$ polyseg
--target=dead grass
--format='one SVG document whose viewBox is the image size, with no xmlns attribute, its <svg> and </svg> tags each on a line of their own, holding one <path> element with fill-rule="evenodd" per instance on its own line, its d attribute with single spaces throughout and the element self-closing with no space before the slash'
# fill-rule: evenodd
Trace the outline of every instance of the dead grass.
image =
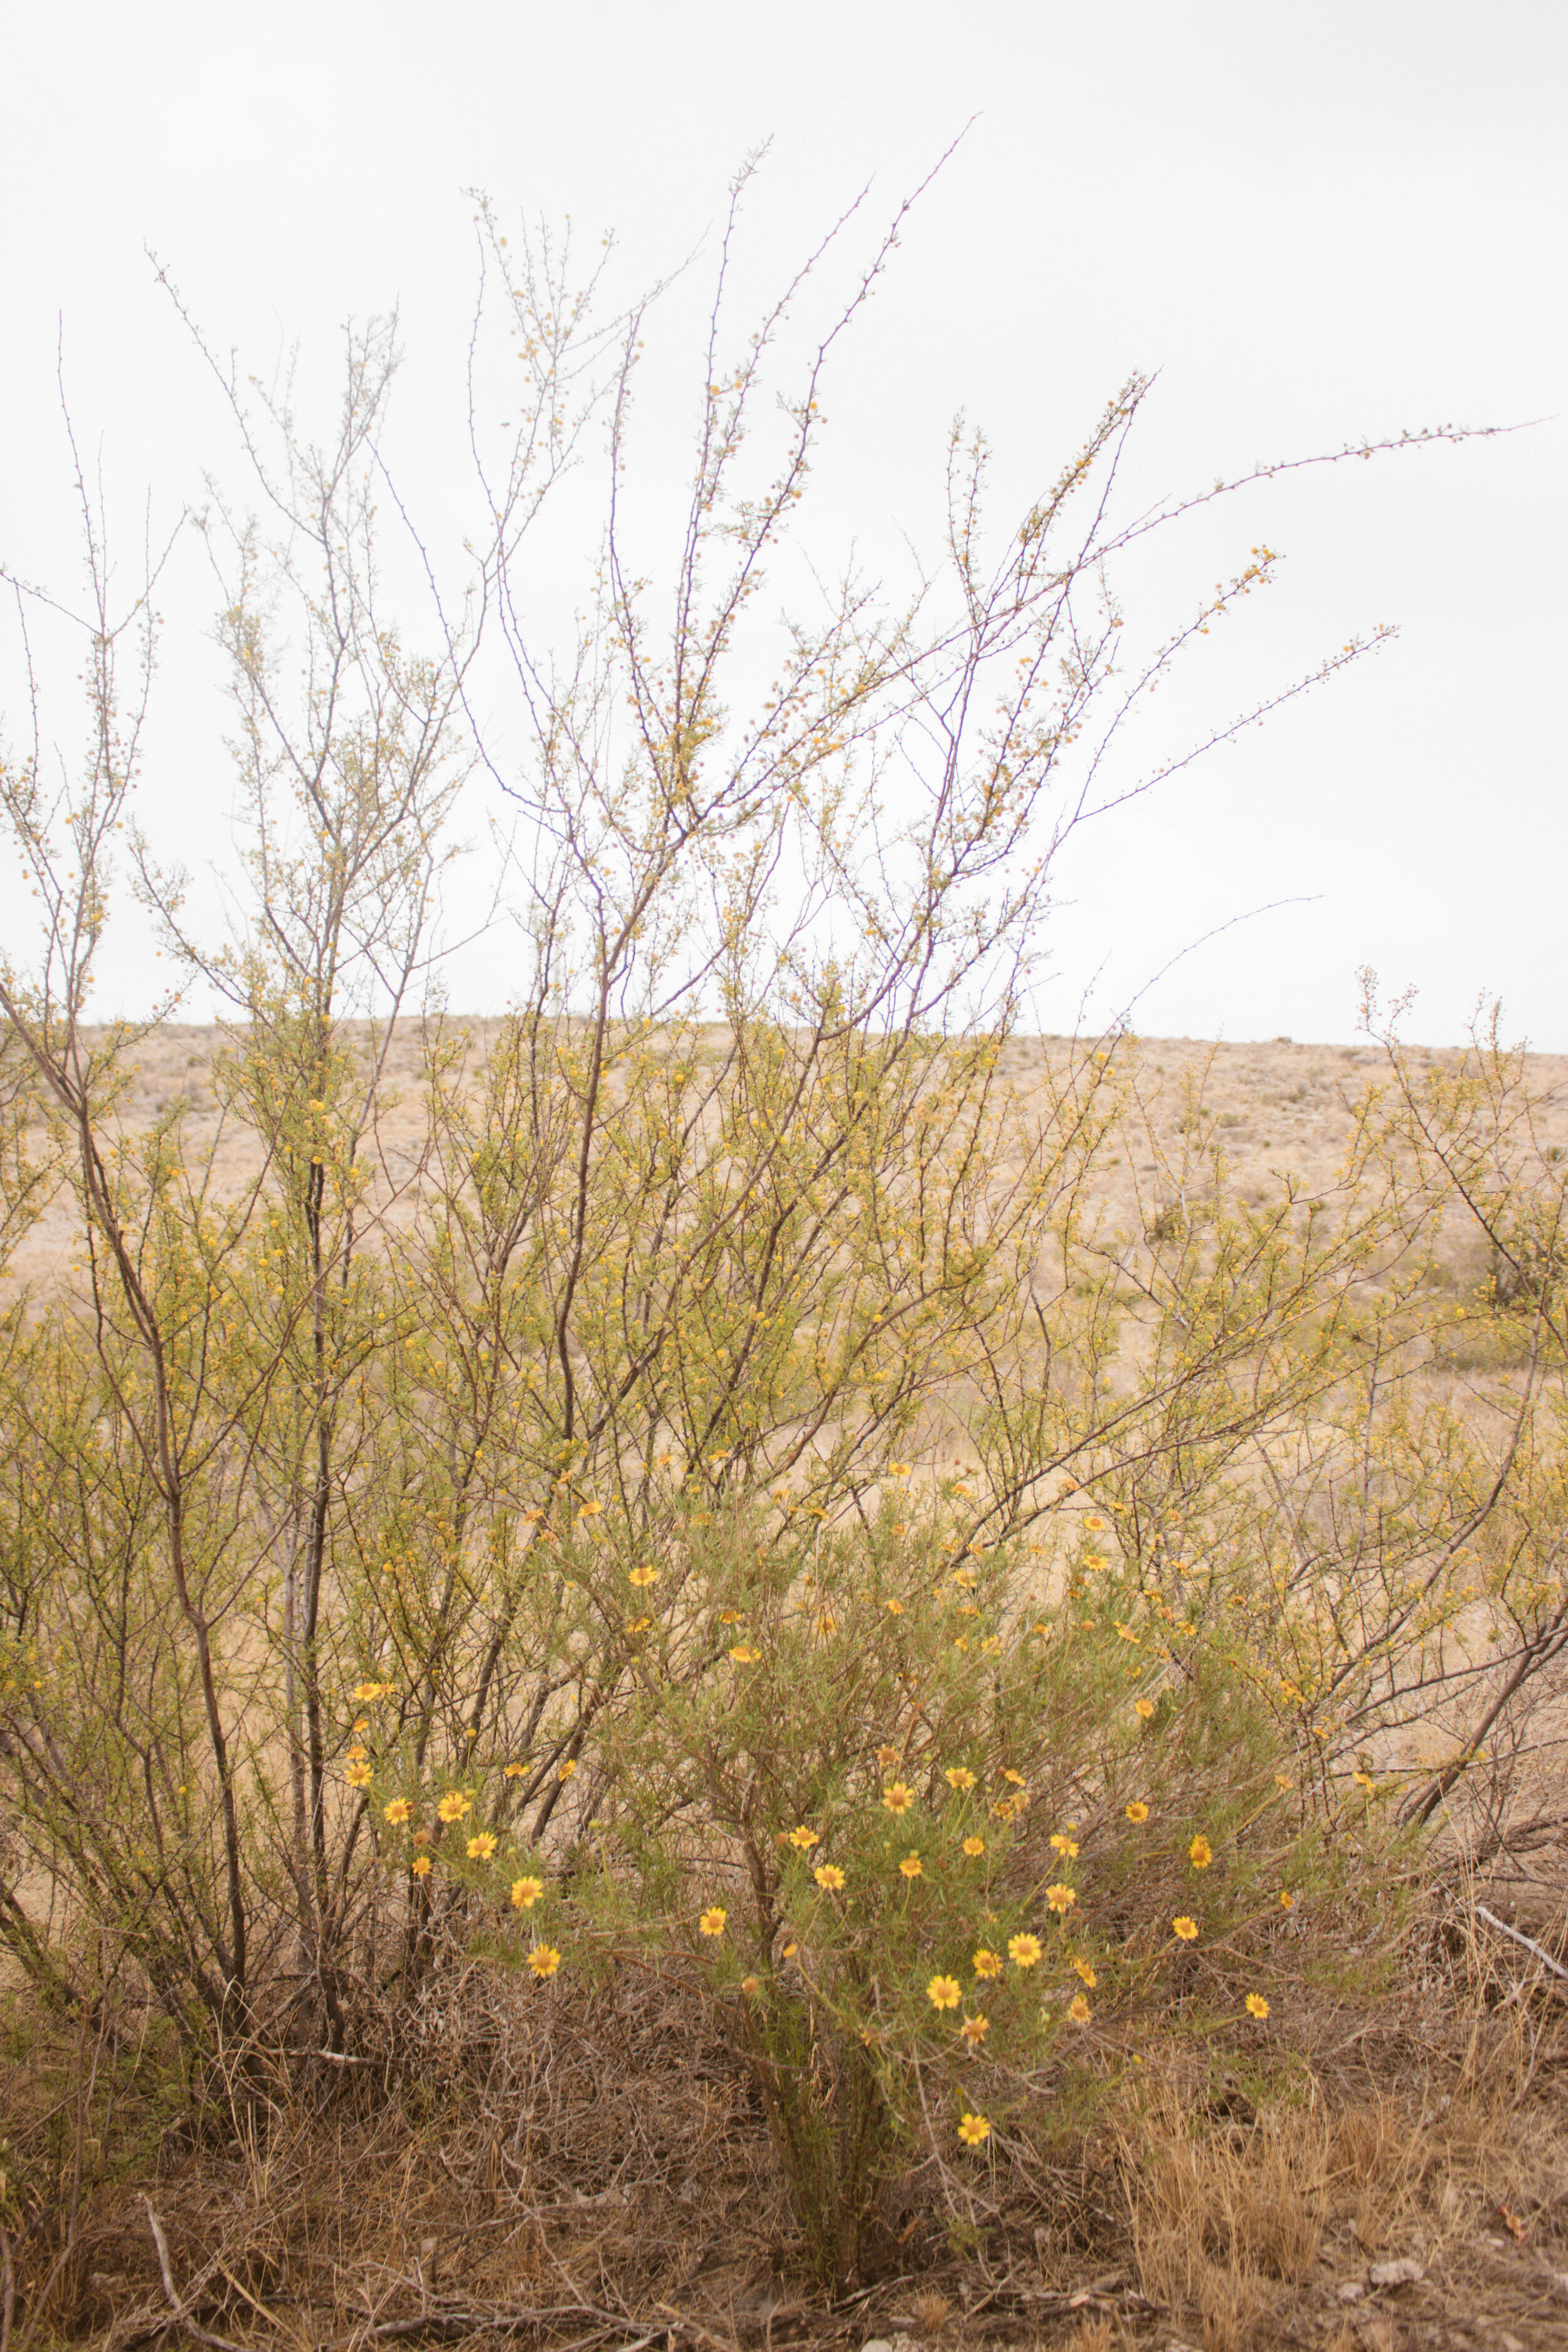
<svg viewBox="0 0 1568 2352">
<path fill-rule="evenodd" d="M 1568 2347 L 1568 2008 L 1476 1918 L 1433 1910 L 1409 1939 L 1400 1980 L 1374 2002 L 1325 2001 L 1272 2061 L 1238 2074 L 1215 2053 L 1175 2037 L 1108 2076 L 1100 2110 L 1074 2136 L 1053 2132 L 1051 2113 L 997 2153 L 985 2194 L 964 2199 L 924 2150 L 884 2190 L 878 2238 L 856 2294 L 833 2306 L 811 2292 L 765 2126 L 739 2058 L 690 1997 L 634 1972 L 597 1987 L 527 1987 L 487 1966 L 452 1962 L 380 2064 L 226 2084 L 201 2137 L 165 2129 L 159 2142 L 126 2129 L 149 2084 L 121 2094 L 121 2126 L 107 2146 L 90 2131 L 75 2225 L 68 2231 L 61 2187 L 72 2162 L 71 2044 L 36 2045 L 5 2085 L 6 2193 L 17 2312 L 7 2349 L 89 2341 L 111 2352 L 171 2336 L 345 2352 L 416 2340 L 711 2349 L 890 2340 L 898 2352 L 1025 2344 L 1100 2352 L 1175 2343 L 1222 2352 L 1274 2345 Z M 1408 2284 L 1379 2284 L 1379 2264 L 1405 2261 L 1420 2270 Z"/>
</svg>

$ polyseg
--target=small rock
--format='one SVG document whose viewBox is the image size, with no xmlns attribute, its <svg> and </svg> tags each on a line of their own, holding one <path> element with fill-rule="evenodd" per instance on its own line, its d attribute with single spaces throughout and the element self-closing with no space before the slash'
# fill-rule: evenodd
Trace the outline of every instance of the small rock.
<svg viewBox="0 0 1568 2352">
<path fill-rule="evenodd" d="M 874 2338 L 867 2340 L 862 2348 L 862 2352 L 892 2352 L 890 2340 L 886 2338 Z"/>
<path fill-rule="evenodd" d="M 1349 2304 L 1362 2299 L 1365 2290 L 1361 2283 L 1354 2281 L 1346 2281 L 1340 2284 L 1336 2291 L 1339 2299 L 1342 2302 Z"/>
<path fill-rule="evenodd" d="M 1414 2259 L 1406 2257 L 1373 2265 L 1369 2272 L 1370 2284 L 1375 2288 L 1387 2288 L 1419 2283 L 1425 2274 L 1422 2264 Z"/>
</svg>

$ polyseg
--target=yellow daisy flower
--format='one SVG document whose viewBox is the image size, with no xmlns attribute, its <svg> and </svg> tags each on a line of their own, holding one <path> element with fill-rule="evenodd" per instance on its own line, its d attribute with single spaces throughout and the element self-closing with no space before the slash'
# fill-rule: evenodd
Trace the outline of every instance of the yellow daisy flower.
<svg viewBox="0 0 1568 2352">
<path fill-rule="evenodd" d="M 788 1843 L 797 1851 L 807 1852 L 819 1842 L 818 1833 L 802 1823 L 788 1834 Z"/>
<path fill-rule="evenodd" d="M 715 1937 L 723 1934 L 727 1922 L 727 1911 L 722 1906 L 711 1905 L 701 1912 L 698 1922 L 700 1933 L 705 1937 Z"/>
<path fill-rule="evenodd" d="M 1141 1801 L 1135 1801 L 1126 1805 L 1125 1815 L 1128 1821 L 1135 1824 L 1141 1824 L 1149 1819 L 1150 1811 L 1148 1805 Z"/>
<path fill-rule="evenodd" d="M 937 1975 L 930 1980 L 926 1989 L 928 2000 L 940 2011 L 956 2008 L 962 2000 L 962 1990 L 956 1979 L 947 1975 Z"/>
<path fill-rule="evenodd" d="M 901 1781 L 895 1781 L 883 1790 L 881 1801 L 884 1808 L 896 1816 L 900 1816 L 911 1809 L 914 1801 L 913 1792 L 909 1786 Z"/>
<path fill-rule="evenodd" d="M 847 1883 L 844 1872 L 837 1864 L 826 1864 L 817 1867 L 813 1874 L 816 1884 L 827 1891 L 833 1892 L 841 1891 Z"/>
<path fill-rule="evenodd" d="M 420 1853 L 415 1857 L 411 1864 L 412 1874 L 417 1877 L 422 1877 L 430 1874 L 433 1866 L 431 1857 L 426 1853 Z"/>
<path fill-rule="evenodd" d="M 1270 2012 L 1270 2003 L 1262 1996 L 1255 1992 L 1247 1995 L 1245 2005 L 1249 2015 L 1259 2021 L 1267 2020 Z"/>
<path fill-rule="evenodd" d="M 496 1835 L 490 1832 L 479 1832 L 468 1839 L 467 1845 L 468 1858 L 475 1860 L 488 1860 L 493 1856 L 498 1842 Z"/>
<path fill-rule="evenodd" d="M 1200 1833 L 1194 1838 L 1189 1848 L 1189 1859 L 1194 1868 L 1199 1870 L 1207 1868 L 1213 1861 L 1213 1850 L 1205 1837 Z"/>
<path fill-rule="evenodd" d="M 977 2114 L 966 2113 L 962 2116 L 957 2129 L 959 2137 L 966 2147 L 978 2147 L 989 2136 L 991 2127 L 987 2119 Z"/>
<path fill-rule="evenodd" d="M 1090 2021 L 1091 2011 L 1088 2001 L 1081 1993 L 1069 2003 L 1066 2013 L 1069 2020 L 1079 2025 L 1085 2025 Z"/>
<path fill-rule="evenodd" d="M 561 1955 L 555 1948 L 547 1945 L 536 1948 L 530 1955 L 529 1965 L 532 1972 L 542 1979 L 552 1977 L 561 1966 Z"/>
<path fill-rule="evenodd" d="M 912 1850 L 899 1864 L 900 1873 L 908 1879 L 912 1880 L 923 1875 L 923 1867 L 919 1853 Z"/>
<path fill-rule="evenodd" d="M 635 1588 L 645 1589 L 657 1580 L 658 1571 L 653 1565 L 643 1564 L 629 1571 L 628 1580 Z"/>
<path fill-rule="evenodd" d="M 521 1911 L 531 1908 L 544 1894 L 543 1883 L 536 1876 L 522 1876 L 513 1882 L 510 1888 L 510 1903 Z"/>
<path fill-rule="evenodd" d="M 973 1967 L 976 1976 L 984 1979 L 995 1979 L 1004 1973 L 1004 1963 L 1000 1955 L 986 1948 L 978 1948 L 973 1957 Z"/>
<path fill-rule="evenodd" d="M 1043 1956 L 1043 1948 L 1037 1937 L 1031 1933 L 1024 1933 L 1012 1937 L 1008 1944 L 1008 1956 L 1019 1969 L 1027 1969 L 1036 1966 Z"/>
<path fill-rule="evenodd" d="M 1063 1883 L 1057 1883 L 1047 1887 L 1046 1896 L 1047 1907 L 1059 1916 L 1064 1916 L 1078 1902 L 1077 1891 Z"/>
<path fill-rule="evenodd" d="M 362 1760 L 348 1764 L 345 1778 L 349 1785 L 357 1790 L 363 1790 L 371 1786 L 373 1776 L 370 1766 Z"/>
<path fill-rule="evenodd" d="M 972 1835 L 963 1839 L 962 1850 L 966 1856 L 973 1859 L 984 1854 L 986 1849 L 984 1839 L 977 1835 Z"/>
<path fill-rule="evenodd" d="M 1135 1712 L 1144 1720 L 1151 1719 L 1155 1711 L 1154 1703 L 1146 1697 L 1140 1697 L 1135 1703 Z"/>
<path fill-rule="evenodd" d="M 1051 1836 L 1049 1843 L 1053 1851 L 1068 1860 L 1077 1858 L 1079 1849 L 1077 1841 L 1058 1832 Z"/>
<path fill-rule="evenodd" d="M 983 2015 L 966 2015 L 960 2029 L 961 2038 L 972 2048 L 978 2048 L 984 2042 L 989 2028 L 989 2021 Z"/>
<path fill-rule="evenodd" d="M 405 1824 L 413 1816 L 414 1808 L 410 1801 L 401 1798 L 391 1801 L 384 1809 L 384 1818 L 390 1825 L 398 1826 Z"/>
<path fill-rule="evenodd" d="M 976 1776 L 965 1767 L 952 1767 L 946 1769 L 944 1776 L 948 1782 L 956 1791 L 970 1791 L 976 1786 Z"/>
<path fill-rule="evenodd" d="M 458 1821 L 471 1810 L 471 1799 L 461 1790 L 450 1790 L 441 1799 L 437 1807 L 438 1817 L 445 1824 Z"/>
<path fill-rule="evenodd" d="M 1173 1919 L 1173 1932 L 1180 1940 L 1188 1941 L 1195 1939 L 1198 1934 L 1197 1924 L 1189 1916 L 1184 1915 Z"/>
</svg>

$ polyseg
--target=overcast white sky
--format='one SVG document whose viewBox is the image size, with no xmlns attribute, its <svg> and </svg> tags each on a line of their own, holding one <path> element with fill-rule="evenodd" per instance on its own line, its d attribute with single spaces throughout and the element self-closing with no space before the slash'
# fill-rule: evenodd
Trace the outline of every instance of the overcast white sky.
<svg viewBox="0 0 1568 2352">
<path fill-rule="evenodd" d="M 404 0 L 52 2 L 7 11 L 0 41 L 0 229 L 7 362 L 0 383 L 0 555 L 68 594 L 76 583 L 54 372 L 60 322 L 71 405 L 133 536 L 145 488 L 169 520 L 233 454 L 222 415 L 143 257 L 154 247 L 216 340 L 264 373 L 289 340 L 325 369 L 345 315 L 402 306 L 406 465 L 416 490 L 438 500 L 444 476 L 423 454 L 451 431 L 474 266 L 471 186 L 508 210 L 616 230 L 625 292 L 710 241 L 736 163 L 773 141 L 749 218 L 748 282 L 767 287 L 869 177 L 875 213 L 888 212 L 973 115 L 975 126 L 922 206 L 834 383 L 833 439 L 805 536 L 830 551 L 926 528 L 953 410 L 984 423 L 1017 498 L 1051 475 L 1131 368 L 1162 372 L 1138 462 L 1149 495 L 1191 488 L 1252 462 L 1428 423 L 1548 420 L 1528 433 L 1269 483 L 1163 553 L 1145 590 L 1181 610 L 1264 538 L 1289 560 L 1190 705 L 1224 715 L 1379 620 L 1399 625 L 1398 643 L 1128 814 L 1081 835 L 1063 870 L 1046 1019 L 1067 1026 L 1086 987 L 1101 1019 L 1132 998 L 1144 1034 L 1342 1039 L 1353 1033 L 1358 964 L 1419 991 L 1412 1034 L 1451 1042 L 1483 990 L 1540 1048 L 1568 1051 L 1563 908 L 1568 843 L 1562 707 L 1568 522 L 1567 12 L 1560 0 L 800 0 L 787 10 L 647 0 L 467 0 L 438 9 Z M 144 818 L 219 855 L 227 793 L 200 572 L 171 576 L 169 679 L 177 701 L 144 787 Z M 506 1001 L 510 949 L 500 934 L 457 989 L 476 1010 Z M 110 973 L 127 1010 L 153 984 L 132 925 Z M 1216 925 L 1284 897 L 1304 901 L 1239 925 L 1152 976 Z M 0 677 L 0 712 L 16 729 L 16 674 Z"/>
</svg>

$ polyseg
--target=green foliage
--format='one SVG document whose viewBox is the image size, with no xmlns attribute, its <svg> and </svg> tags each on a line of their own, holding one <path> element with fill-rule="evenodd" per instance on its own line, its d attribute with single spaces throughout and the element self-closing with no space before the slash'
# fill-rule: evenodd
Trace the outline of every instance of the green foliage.
<svg viewBox="0 0 1568 2352">
<path fill-rule="evenodd" d="M 739 471 L 773 325 L 709 390 L 668 644 L 613 534 L 581 645 L 553 670 L 518 636 L 518 540 L 571 453 L 561 418 L 580 309 L 549 258 L 505 276 L 542 371 L 531 427 L 462 625 L 416 659 L 379 617 L 374 440 L 393 370 L 385 330 L 353 342 L 337 439 L 321 453 L 234 403 L 286 525 L 276 546 L 226 509 L 210 524 L 236 710 L 242 851 L 231 929 L 213 944 L 187 919 L 184 879 L 136 840 L 137 880 L 171 957 L 227 1005 L 212 1090 L 242 1158 L 222 1177 L 177 1103 L 139 1131 L 123 1116 L 138 1030 L 86 1021 L 151 673 L 152 582 L 119 623 L 96 542 L 91 752 L 60 808 L 26 761 L 0 772 L 0 805 L 45 908 L 37 955 L 0 967 L 0 1245 L 52 1202 L 74 1234 L 60 1282 L 10 1296 L 0 1349 L 0 1771 L 15 1834 L 0 1937 L 55 2012 L 79 2014 L 105 1966 L 184 2031 L 208 2088 L 382 2046 L 454 1945 L 532 1973 L 646 1966 L 700 1984 L 752 2066 L 820 2274 L 849 2273 L 888 2171 L 916 2150 L 983 2167 L 988 2141 L 1116 2076 L 1154 2016 L 1227 2037 L 1288 2030 L 1292 1984 L 1396 1846 L 1386 1799 L 1424 1818 L 1510 1733 L 1563 1645 L 1560 1173 L 1531 1150 L 1522 1074 L 1492 1041 L 1459 1077 L 1369 1089 L 1333 1191 L 1238 1199 L 1202 1072 L 1191 1075 L 1162 1205 L 1130 1234 L 1107 1210 L 1105 1174 L 1138 1111 L 1136 1041 L 1044 1049 L 1023 1034 L 1060 782 L 1121 726 L 1116 529 L 1073 520 L 1145 396 L 1135 382 L 990 559 L 980 526 L 984 445 L 953 442 L 947 606 L 875 610 L 849 591 L 785 628 L 777 682 L 747 719 L 719 683 L 754 655 L 747 615 L 809 469 L 816 377 L 783 410 L 785 452 L 765 491 Z M 511 662 L 531 747 L 521 795 L 531 914 L 513 1011 L 479 1040 L 427 989 L 447 825 L 474 760 L 472 675 L 491 625 Z M 1434 1383 L 1454 1311 L 1429 1282 L 1435 1235 L 1458 1206 L 1520 1274 L 1528 1371 L 1472 1407 Z M 1438 1770 L 1399 1747 L 1415 1720 L 1458 1742 Z M 617 466 L 635 342 L 604 388 Z M 1266 551 L 1205 609 L 1204 627 L 1268 577 Z M 898 761 L 911 816 L 889 819 L 883 784 Z"/>
</svg>

